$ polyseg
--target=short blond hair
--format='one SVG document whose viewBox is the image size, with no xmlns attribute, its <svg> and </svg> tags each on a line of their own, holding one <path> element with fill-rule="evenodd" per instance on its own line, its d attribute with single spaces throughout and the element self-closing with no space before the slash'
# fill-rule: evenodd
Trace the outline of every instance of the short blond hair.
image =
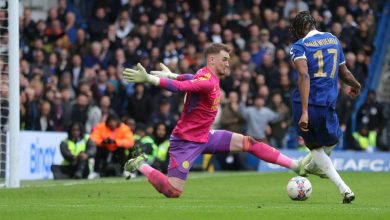
<svg viewBox="0 0 390 220">
<path fill-rule="evenodd" d="M 230 47 L 225 44 L 219 43 L 213 43 L 211 44 L 205 48 L 204 53 L 205 57 L 206 57 L 211 54 L 217 54 L 221 52 L 219 51 L 225 51 L 229 53 L 231 52 L 231 51 Z"/>
</svg>

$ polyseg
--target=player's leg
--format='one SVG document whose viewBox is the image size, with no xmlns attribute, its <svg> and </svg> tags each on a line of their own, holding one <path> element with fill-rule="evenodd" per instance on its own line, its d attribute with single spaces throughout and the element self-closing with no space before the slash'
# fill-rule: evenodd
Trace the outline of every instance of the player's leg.
<svg viewBox="0 0 390 220">
<path fill-rule="evenodd" d="M 222 130 L 216 130 L 214 131 L 210 131 L 209 140 L 205 149 L 204 153 L 234 152 L 246 152 L 250 153 L 254 155 L 258 158 L 267 162 L 273 163 L 293 170 L 297 172 L 300 167 L 299 162 L 288 157 L 282 154 L 276 149 L 263 142 L 254 139 L 254 138 L 240 134 L 228 131 Z"/>
<path fill-rule="evenodd" d="M 310 149 L 314 146 L 321 146 L 318 142 L 317 133 L 319 132 L 318 129 L 321 125 L 321 119 L 318 115 L 322 114 L 313 114 L 313 107 L 309 106 L 309 126 L 308 124 L 309 132 L 304 132 L 298 127 L 298 123 L 300 119 L 301 115 L 301 104 L 293 102 L 292 105 L 292 114 L 295 126 L 298 133 L 304 140 L 307 147 Z M 307 174 L 313 174 L 318 176 L 322 178 L 326 178 L 326 174 L 324 174 L 322 170 L 317 167 L 312 158 L 311 152 L 309 152 L 301 161 L 303 169 L 300 169 L 299 176 L 307 176 Z M 321 132 L 319 135 L 321 136 Z"/>
<path fill-rule="evenodd" d="M 299 131 L 304 139 L 306 144 L 311 151 L 311 154 L 316 166 L 326 174 L 329 178 L 338 188 L 343 197 L 343 203 L 350 203 L 354 198 L 354 194 L 342 179 L 336 170 L 328 154 L 330 154 L 332 147 L 324 147 L 327 146 L 332 146 L 337 143 L 338 140 L 341 133 L 338 122 L 337 116 L 334 110 L 327 108 L 310 106 L 309 109 L 309 131 L 305 132 Z"/>
<path fill-rule="evenodd" d="M 155 169 L 148 164 L 147 164 L 145 155 L 141 154 L 135 158 L 129 160 L 125 165 L 125 170 L 127 171 L 134 172 L 138 170 L 146 176 L 149 182 L 156 190 L 164 195 L 169 198 L 178 198 L 181 194 L 181 190 L 178 190 L 184 185 L 184 181 L 175 179 L 170 179 L 165 175 L 159 171 Z"/>
<path fill-rule="evenodd" d="M 336 170 L 329 156 L 325 153 L 324 148 L 327 148 L 325 147 L 315 149 L 311 150 L 312 157 L 316 164 L 329 178 L 338 188 L 343 197 L 343 203 L 350 203 L 353 199 L 354 201 L 354 195 L 350 188 L 347 186 Z"/>
<path fill-rule="evenodd" d="M 170 139 L 170 150 L 169 148 L 170 159 L 168 169 L 168 176 L 164 175 L 164 174 L 148 165 L 145 160 L 145 156 L 141 155 L 135 158 L 130 160 L 126 163 L 125 168 L 128 171 L 133 171 L 136 169 L 138 170 L 146 176 L 151 184 L 156 190 L 164 195 L 169 198 L 176 198 L 180 196 L 183 190 L 184 185 L 189 171 L 198 155 L 204 150 L 205 144 L 201 144 L 182 140 L 174 140 Z"/>
<path fill-rule="evenodd" d="M 318 176 L 321 178 L 328 178 L 324 172 L 318 167 L 312 158 L 312 156 L 310 152 L 309 152 L 302 161 L 302 163 L 304 167 L 304 172 L 300 173 L 301 176 L 307 176 L 307 174 L 313 174 Z M 333 146 L 327 147 L 324 148 L 325 153 L 329 156 L 331 155 L 331 152 L 335 146 L 334 144 Z"/>
</svg>

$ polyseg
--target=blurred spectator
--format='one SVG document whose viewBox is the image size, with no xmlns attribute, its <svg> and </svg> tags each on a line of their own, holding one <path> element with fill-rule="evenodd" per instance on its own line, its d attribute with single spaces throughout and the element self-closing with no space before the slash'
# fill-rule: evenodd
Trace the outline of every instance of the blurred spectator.
<svg viewBox="0 0 390 220">
<path fill-rule="evenodd" d="M 159 123 L 164 123 L 167 127 L 168 132 L 170 133 L 173 129 L 176 124 L 176 120 L 174 115 L 171 111 L 171 106 L 168 100 L 161 100 L 159 104 L 159 107 L 153 112 L 152 112 L 148 121 L 148 124 L 152 126 L 154 126 Z"/>
<path fill-rule="evenodd" d="M 263 58 L 266 52 L 265 50 L 261 50 L 259 42 L 257 39 L 252 39 L 249 43 L 249 47 L 251 55 L 251 61 L 257 65 L 255 66 L 260 66 L 262 64 L 263 60 Z"/>
<path fill-rule="evenodd" d="M 164 173 L 167 173 L 169 161 L 169 152 L 168 154 L 169 148 L 169 134 L 167 128 L 167 126 L 163 123 L 157 123 L 154 128 L 154 133 L 153 138 L 155 143 L 157 147 L 157 150 L 156 157 L 153 163 L 153 167 L 154 167 Z"/>
<path fill-rule="evenodd" d="M 100 99 L 101 97 L 106 94 L 108 84 L 107 79 L 108 79 L 107 72 L 106 70 L 102 69 L 97 72 L 97 77 L 96 81 L 92 84 L 91 89 L 95 101 L 101 100 Z"/>
<path fill-rule="evenodd" d="M 270 42 L 270 34 L 268 30 L 266 29 L 262 29 L 260 32 L 260 45 L 261 50 L 265 50 L 266 54 L 270 56 L 272 62 L 275 55 L 275 46 L 274 44 Z M 264 58 L 263 59 L 264 61 Z"/>
<path fill-rule="evenodd" d="M 347 14 L 349 15 L 346 15 L 345 20 L 343 23 L 341 23 L 343 27 L 342 30 L 342 34 L 340 39 L 343 47 L 343 49 L 347 49 L 346 47 L 350 44 L 353 36 L 357 30 L 357 24 L 351 14 Z"/>
<path fill-rule="evenodd" d="M 277 24 L 271 31 L 271 41 L 274 45 L 278 47 L 282 47 L 289 39 L 288 38 L 289 34 L 288 29 L 288 24 L 285 18 L 280 18 Z"/>
<path fill-rule="evenodd" d="M 38 115 L 37 120 L 33 123 L 35 124 L 34 126 L 35 130 L 42 131 L 53 131 L 54 129 L 54 119 L 52 118 L 51 111 L 51 106 L 50 102 L 46 101 L 42 101 L 40 104 L 40 106 Z"/>
<path fill-rule="evenodd" d="M 91 41 L 98 41 L 102 39 L 107 33 L 109 24 L 106 17 L 106 13 L 104 8 L 100 7 L 101 8 L 97 8 L 95 12 L 95 17 L 91 19 L 88 26 L 89 28 L 89 32 L 91 36 Z"/>
<path fill-rule="evenodd" d="M 373 51 L 373 37 L 369 32 L 367 23 L 364 21 L 360 21 L 359 25 L 359 29 L 356 32 L 352 38 L 350 46 L 351 51 L 357 54 L 358 50 L 363 49 L 363 50 L 366 54 L 371 55 Z"/>
<path fill-rule="evenodd" d="M 285 5 L 284 7 L 283 16 L 286 18 L 290 18 L 290 15 L 291 11 L 296 10 L 296 12 L 307 11 L 309 10 L 308 4 L 301 0 L 287 0 Z"/>
<path fill-rule="evenodd" d="M 364 151 L 371 152 L 375 151 L 377 146 L 377 132 L 374 130 L 369 130 L 367 125 L 362 125 L 358 130 L 358 131 L 353 132 L 353 139 L 354 137 L 353 145 L 355 150 L 360 150 Z"/>
<path fill-rule="evenodd" d="M 89 55 L 88 55 L 83 59 L 83 63 L 85 66 L 86 67 L 99 67 L 106 68 L 108 64 L 108 61 L 105 56 L 104 58 L 102 55 L 103 48 L 101 43 L 97 41 L 93 41 L 91 45 L 91 49 Z"/>
<path fill-rule="evenodd" d="M 72 108 L 71 118 L 74 122 L 78 122 L 85 125 L 87 121 L 88 117 L 88 98 L 85 94 L 82 94 L 78 95 L 75 103 Z"/>
<path fill-rule="evenodd" d="M 75 54 L 72 58 L 71 73 L 72 84 L 73 88 L 76 88 L 79 84 L 80 80 L 84 78 L 84 68 L 82 65 L 82 60 L 80 55 L 79 54 Z"/>
<path fill-rule="evenodd" d="M 247 122 L 247 130 L 246 135 L 251 136 L 258 139 L 266 140 L 267 130 L 268 123 L 280 121 L 281 117 L 278 113 L 274 112 L 267 107 L 265 107 L 265 102 L 264 98 L 260 96 L 256 96 L 254 102 L 254 106 L 247 107 L 244 102 L 244 100 L 241 101 L 240 106 L 240 112 L 242 116 Z"/>
<path fill-rule="evenodd" d="M 58 91 L 57 90 L 54 94 L 52 109 L 53 119 L 53 129 L 56 131 L 61 131 L 65 130 L 64 127 L 65 122 L 64 119 L 64 112 L 65 110 L 62 101 L 62 94 Z"/>
<path fill-rule="evenodd" d="M 73 44 L 76 42 L 77 30 L 75 14 L 72 12 L 67 12 L 66 14 L 66 18 L 65 31 L 67 35 L 67 36 L 72 44 Z"/>
<path fill-rule="evenodd" d="M 89 135 L 84 133 L 83 124 L 77 123 L 71 123 L 68 129 L 68 135 L 66 139 L 61 142 L 60 147 L 61 154 L 64 159 L 61 166 L 57 166 L 53 165 L 52 168 L 55 180 L 60 176 L 66 175 L 69 177 L 77 179 L 86 178 L 92 170 L 90 170 L 89 163 L 89 159 L 94 158 L 96 153 L 96 146 L 94 142 L 90 139 Z"/>
<path fill-rule="evenodd" d="M 62 49 L 59 55 L 58 64 L 58 74 L 60 77 L 62 73 L 70 70 L 69 55 L 69 54 L 68 50 L 64 49 Z"/>
<path fill-rule="evenodd" d="M 238 93 L 234 91 L 231 91 L 228 96 L 228 101 L 226 104 L 222 109 L 221 118 L 221 129 L 222 129 L 238 133 L 242 133 L 243 131 L 244 120 L 241 116 L 239 110 L 239 100 Z"/>
<path fill-rule="evenodd" d="M 269 54 L 265 54 L 262 59 L 263 59 L 262 63 L 256 70 L 257 74 L 261 74 L 265 76 L 265 79 L 269 87 L 274 88 L 277 86 L 279 79 L 277 66 L 273 64 L 273 57 Z"/>
<path fill-rule="evenodd" d="M 269 104 L 269 108 L 273 111 L 279 113 L 281 120 L 270 124 L 271 131 L 271 135 L 269 136 L 269 140 L 271 145 L 279 148 L 285 148 L 286 146 L 286 134 L 291 122 L 290 110 L 288 106 L 287 105 L 283 103 L 281 94 L 278 92 L 274 92 L 271 98 L 271 103 Z"/>
<path fill-rule="evenodd" d="M 91 91 L 90 90 L 85 93 L 88 99 L 87 119 L 85 126 L 86 131 L 87 131 L 89 134 L 100 121 L 101 123 L 102 114 L 101 110 L 97 105 L 98 103 L 94 101 L 93 96 Z"/>
<path fill-rule="evenodd" d="M 99 107 L 101 111 L 101 115 L 102 115 L 100 120 L 101 122 L 106 121 L 109 115 L 111 115 L 115 114 L 115 111 L 110 107 L 111 105 L 111 101 L 109 97 L 107 96 L 102 96 L 100 99 L 100 103 Z"/>
<path fill-rule="evenodd" d="M 78 54 L 82 56 L 83 57 L 87 55 L 89 51 L 90 45 L 90 44 L 87 38 L 86 33 L 84 29 L 79 28 L 76 33 L 76 39 L 71 51 L 72 54 Z"/>
<path fill-rule="evenodd" d="M 23 12 L 22 25 L 23 32 L 21 33 L 28 39 L 34 39 L 36 36 L 36 25 L 34 21 L 32 20 L 31 15 L 31 10 L 27 8 L 25 8 Z"/>
<path fill-rule="evenodd" d="M 64 127 L 67 123 L 67 122 L 71 121 L 72 110 L 73 106 L 72 105 L 72 93 L 71 89 L 62 89 L 60 92 L 62 97 L 62 101 L 63 112 L 62 116 L 64 124 Z"/>
<path fill-rule="evenodd" d="M 26 109 L 26 116 L 24 117 L 26 121 L 22 124 L 25 124 L 25 128 L 28 130 L 36 130 L 35 121 L 38 120 L 39 105 L 37 97 L 34 89 L 30 87 L 29 87 L 25 89 L 26 95 L 26 105 L 25 103 Z"/>
<path fill-rule="evenodd" d="M 91 139 L 95 142 L 97 146 L 97 150 L 94 170 L 102 176 L 122 176 L 123 166 L 126 161 L 126 157 L 125 150 L 130 148 L 134 146 L 134 141 L 133 134 L 129 127 L 120 121 L 116 115 L 110 115 L 105 122 L 99 123 L 93 130 L 91 134 Z"/>
<path fill-rule="evenodd" d="M 361 107 L 358 112 L 357 116 L 357 120 L 359 124 L 360 125 L 367 124 L 369 130 L 375 130 L 379 131 L 382 129 L 385 122 L 383 113 L 383 109 L 382 104 L 377 101 L 376 96 L 376 92 L 372 90 L 371 89 L 368 93 L 366 101 Z"/>
<path fill-rule="evenodd" d="M 144 84 L 136 84 L 135 87 L 135 93 L 130 97 L 128 101 L 127 114 L 129 117 L 133 118 L 138 122 L 144 123 L 146 124 L 150 115 L 152 111 L 151 106 L 151 99 L 149 95 L 145 93 L 145 88 Z"/>
<path fill-rule="evenodd" d="M 119 18 L 116 22 L 116 36 L 121 39 L 124 39 L 130 32 L 133 29 L 134 25 L 129 18 L 129 15 L 127 11 L 122 11 L 119 16 Z"/>
<path fill-rule="evenodd" d="M 351 72 L 352 72 L 354 76 L 359 82 L 364 87 L 367 76 L 367 70 L 364 65 L 360 65 L 356 63 L 356 56 L 354 53 L 350 52 L 348 52 L 345 57 L 346 63 L 346 65 Z"/>
<path fill-rule="evenodd" d="M 376 92 L 372 90 L 371 89 L 368 93 L 366 101 L 360 108 L 358 112 L 356 117 L 358 128 L 362 127 L 366 127 L 367 130 L 368 128 L 368 133 L 375 131 L 375 133 L 379 138 L 386 123 L 386 122 L 383 110 L 383 107 L 381 103 L 377 101 L 376 94 Z M 383 147 L 383 143 L 375 143 L 379 145 L 377 146 Z"/>
</svg>

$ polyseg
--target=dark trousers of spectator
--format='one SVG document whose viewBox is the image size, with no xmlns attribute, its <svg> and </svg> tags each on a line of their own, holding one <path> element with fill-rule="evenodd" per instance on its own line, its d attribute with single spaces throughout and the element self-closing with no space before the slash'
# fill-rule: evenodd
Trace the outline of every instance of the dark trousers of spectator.
<svg viewBox="0 0 390 220">
<path fill-rule="evenodd" d="M 52 164 L 51 169 L 53 173 L 54 179 L 65 179 L 74 178 L 76 179 L 87 178 L 87 177 L 89 173 L 88 158 L 87 160 L 77 159 L 69 165 L 53 165 Z"/>
<path fill-rule="evenodd" d="M 125 149 L 123 148 L 118 148 L 114 151 L 110 151 L 108 150 L 104 147 L 97 147 L 97 151 L 95 159 L 95 163 L 94 170 L 102 176 L 121 176 L 123 172 L 123 166 L 126 161 Z"/>
</svg>

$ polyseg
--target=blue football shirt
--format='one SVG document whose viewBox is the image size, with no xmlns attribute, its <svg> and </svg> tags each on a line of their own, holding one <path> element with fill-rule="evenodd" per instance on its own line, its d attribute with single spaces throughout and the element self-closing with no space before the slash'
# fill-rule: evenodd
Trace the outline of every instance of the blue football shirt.
<svg viewBox="0 0 390 220">
<path fill-rule="evenodd" d="M 339 40 L 333 34 L 326 32 L 320 32 L 316 30 L 312 30 L 303 38 L 295 42 L 292 46 L 290 53 L 291 59 L 294 61 L 298 59 L 307 59 L 308 73 L 310 77 L 310 84 L 309 105 L 326 106 L 332 107 L 334 109 L 336 104 L 338 93 L 338 77 L 339 65 L 346 63 L 345 62 L 345 58 Z M 295 102 L 302 102 L 298 88 L 294 90 L 292 100 Z"/>
</svg>

